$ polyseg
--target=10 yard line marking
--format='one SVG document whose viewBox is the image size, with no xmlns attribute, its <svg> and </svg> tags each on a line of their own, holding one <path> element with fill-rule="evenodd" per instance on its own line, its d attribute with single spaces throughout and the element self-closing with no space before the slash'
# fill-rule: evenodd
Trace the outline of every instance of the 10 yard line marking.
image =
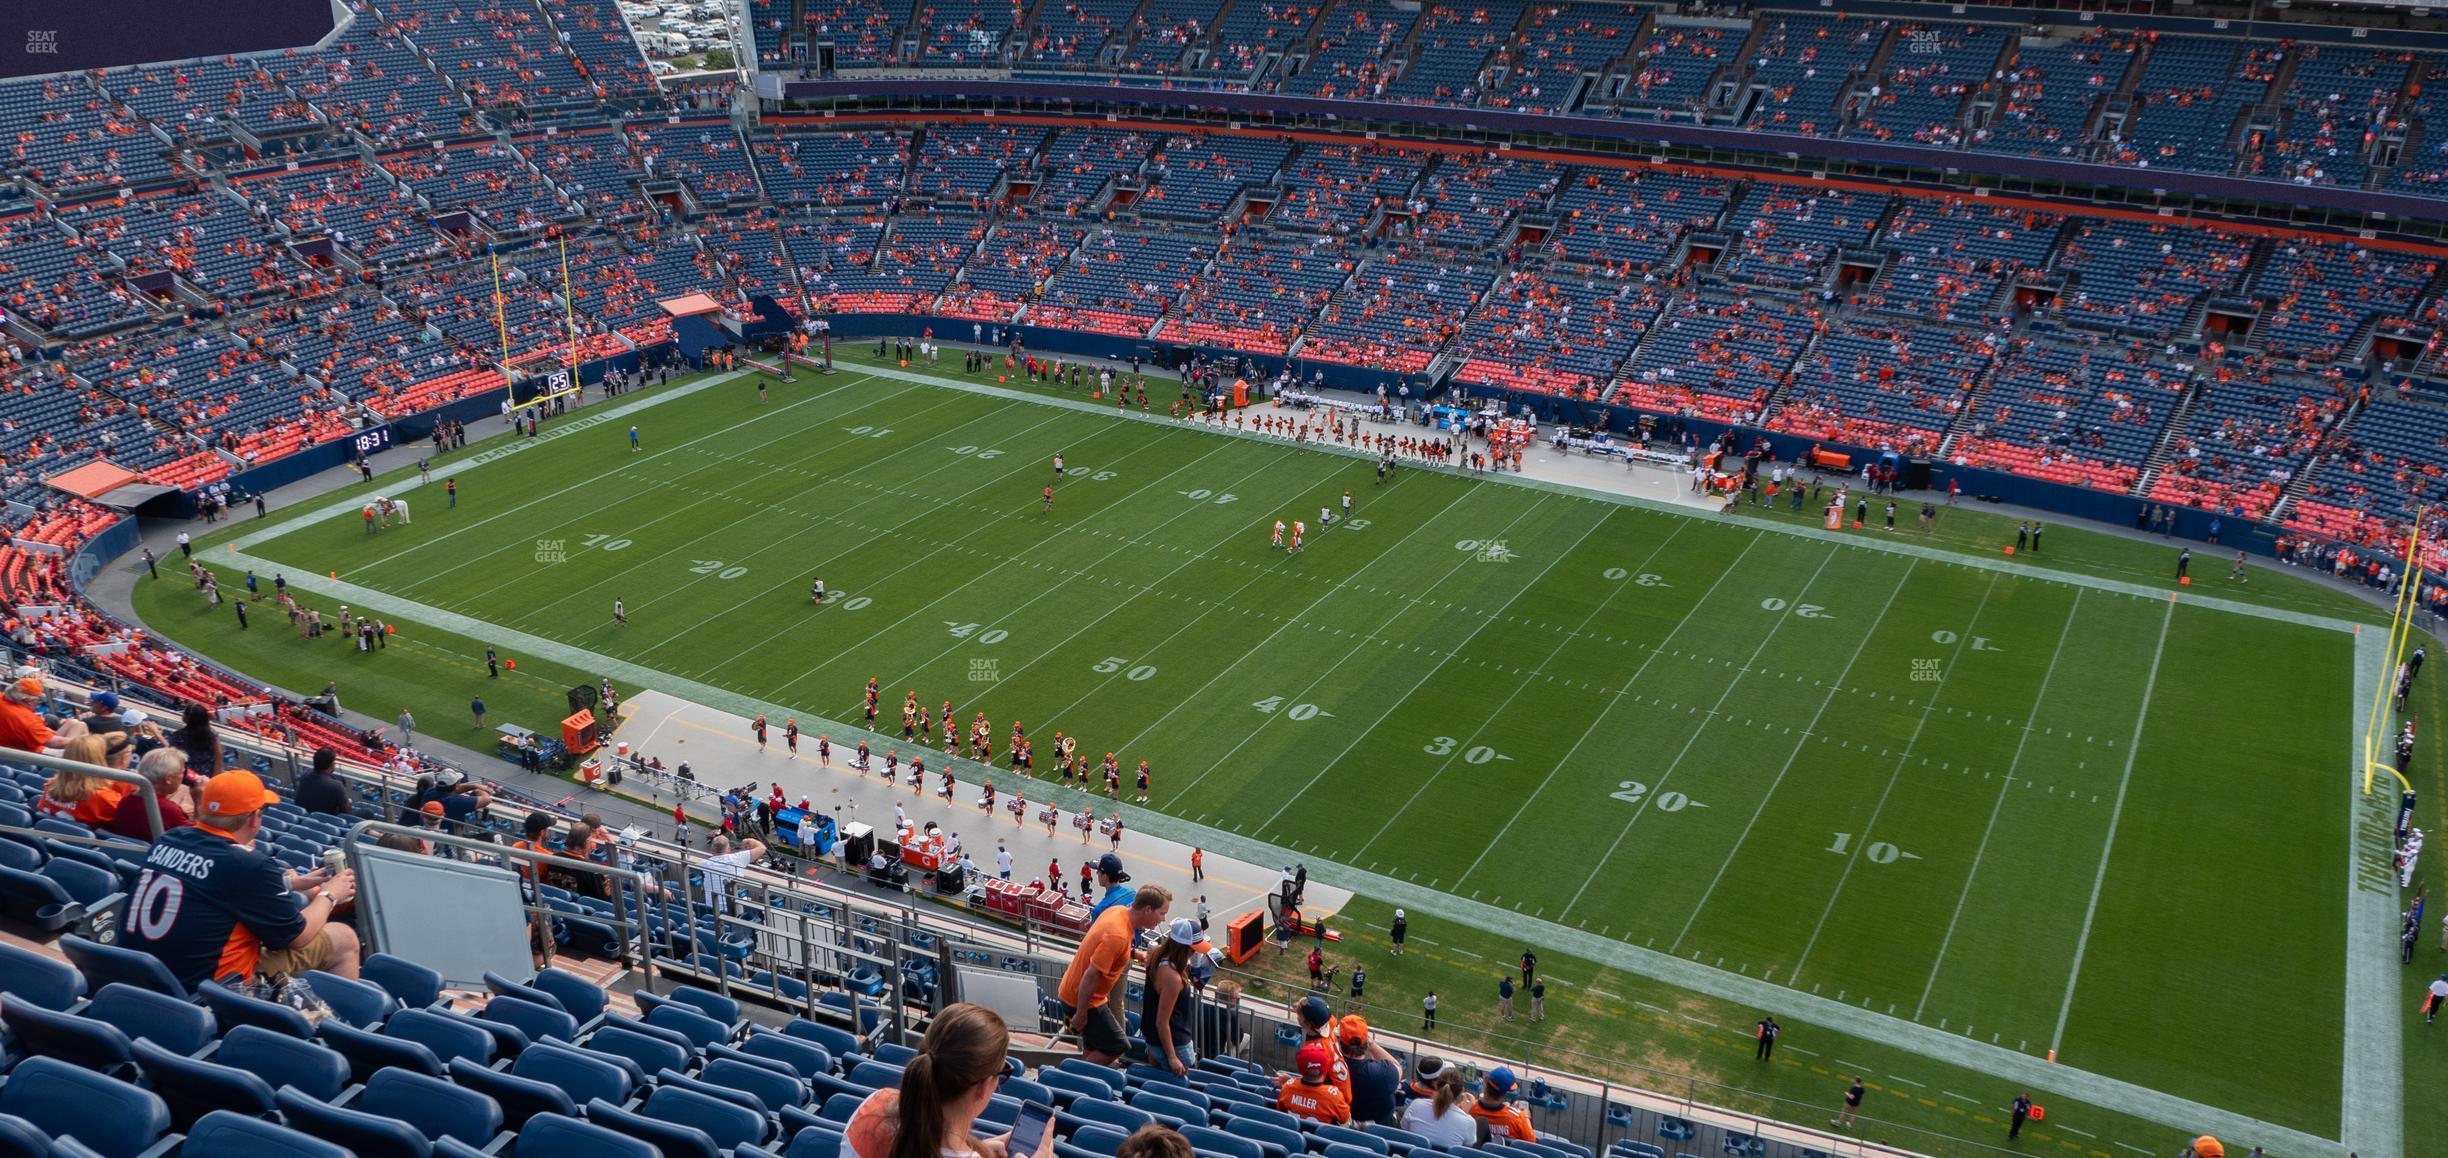
<svg viewBox="0 0 2448 1158">
<path fill-rule="evenodd" d="M 1862 828 L 1865 849 L 1877 821 L 1911 758 L 1910 754 L 1923 732 L 1944 689 L 1943 682 L 1929 697 L 1912 731 L 1899 751 L 1897 762 Z M 1798 984 L 1806 964 L 1839 900 L 1852 871 L 1861 861 L 1862 852 L 1858 848 L 1846 857 L 1837 882 L 1789 976 L 1789 984 Z M 2000 578 L 1994 573 L 1958 639 L 1953 659 L 1958 662 L 1973 636 L 1971 632 Z"/>
<path fill-rule="evenodd" d="M 2170 601 L 2165 612 L 2149 669 L 2136 722 L 2127 746 L 2127 755 L 2114 801 L 2107 838 L 2098 864 L 2069 974 L 2069 979 L 2049 1047 L 2053 1055 L 2060 1046 L 2079 980 L 2080 971 L 2108 869 L 2135 760 L 2176 605 Z"/>
<path fill-rule="evenodd" d="M 1705 604 L 1762 538 L 1755 536 L 1747 542 L 1741 551 L 1719 571 L 1719 576 L 1687 610 L 1679 621 L 1665 634 L 1601 709 L 1574 744 L 1555 765 L 1558 770 L 1571 766 L 1573 759 L 1609 713 L 1620 704 L 1654 661 L 1667 651 L 1667 646 L 1689 623 L 1699 608 Z M 1493 851 L 1556 776 L 1541 777 L 1539 784 L 1526 796 L 1513 815 L 1468 867 L 1456 878 L 1458 883 L 1468 879 Z"/>
<path fill-rule="evenodd" d="M 1559 921 L 1567 916 L 1598 877 L 1637 823 L 1648 811 L 1648 803 L 1663 794 L 1667 783 L 1721 709 L 1740 685 L 1742 674 L 1756 667 L 1759 659 L 1781 630 L 1794 616 L 1779 615 L 1711 708 L 1710 713 L 1695 729 L 1661 776 L 1653 791 L 1644 797 L 1606 852 L 1598 859 L 1589 875 L 1559 912 Z M 1831 551 L 1822 556 L 1818 564 L 1797 590 L 1797 596 L 1808 591 L 1839 552 Z M 1909 563 L 1903 574 L 1908 575 L 1917 563 Z"/>
<path fill-rule="evenodd" d="M 1934 957 L 1930 974 L 1913 1013 L 1916 1022 L 1923 1015 L 1963 912 L 2012 784 L 2014 775 L 2033 731 L 2027 728 L 2022 732 L 2005 773 L 2005 778 L 1978 845 L 1938 951 Z M 2043 674 L 2033 706 L 2027 718 L 2036 721 L 2039 717 L 2050 682 L 2076 619 L 2084 589 L 2078 587 L 2069 609 L 2067 620 Z"/>
<path fill-rule="evenodd" d="M 1464 751 L 1462 744 L 1457 742 L 1454 752 L 1446 756 L 1433 773 L 1417 787 L 1411 797 L 1401 806 L 1391 812 L 1386 820 L 1367 842 L 1363 843 L 1359 851 L 1363 852 L 1385 833 L 1414 803 L 1458 761 L 1462 759 Z M 1536 677 L 1579 636 L 1580 630 L 1589 626 L 1611 603 L 1619 593 L 1634 586 L 1631 582 L 1619 582 L 1602 598 L 1575 628 L 1558 641 L 1554 648 L 1532 669 L 1531 676 Z M 1532 680 L 1524 680 L 1515 684 L 1514 688 L 1490 715 L 1485 723 L 1479 726 L 1477 732 L 1483 732 L 1494 725 L 1503 717 L 1504 711 L 1518 697 L 1522 690 L 1530 686 Z M 1474 631 L 1473 636 L 1464 640 L 1462 645 L 1458 645 L 1447 653 L 1417 686 L 1424 686 L 1426 680 L 1435 676 L 1450 659 L 1459 654 L 1478 632 Z M 1678 534 L 1681 528 L 1677 527 L 1658 542 L 1636 571 L 1642 569 Z M 1501 617 L 1504 611 L 1545 577 L 1548 571 L 1542 571 L 1540 576 L 1533 579 L 1531 583 L 1499 609 L 1489 622 Z M 1592 524 L 1590 529 L 1564 554 L 1569 555 L 1572 550 L 1578 549 L 1582 542 L 1599 527 L 1610 521 L 1613 516 L 1612 511 Z M 1559 555 L 1549 566 L 1549 570 L 1561 563 L 1564 555 Z M 1475 733 L 1471 738 L 1478 738 Z"/>
<path fill-rule="evenodd" d="M 1829 692 L 1804 729 L 1794 748 L 1765 792 L 1701 896 L 1695 904 L 1668 951 L 1673 953 L 1688 935 L 1748 839 L 1782 781 L 1787 775 L 1841 691 L 1847 684 L 1850 673 L 1868 646 L 1917 566 L 1916 559 L 1904 569 L 1889 596 L 1837 676 L 1829 685 Z M 1790 987 L 1797 987 L 1800 969 L 1798 963 L 1784 984 Z"/>
</svg>

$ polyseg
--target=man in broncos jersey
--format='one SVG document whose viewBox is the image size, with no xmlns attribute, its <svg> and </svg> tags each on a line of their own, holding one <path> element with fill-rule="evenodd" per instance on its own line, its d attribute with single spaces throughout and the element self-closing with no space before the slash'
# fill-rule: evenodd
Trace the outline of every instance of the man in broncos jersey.
<svg viewBox="0 0 2448 1158">
<path fill-rule="evenodd" d="M 290 874 L 275 857 L 256 849 L 263 809 L 280 801 L 253 772 L 235 771 L 217 774 L 198 791 L 195 824 L 166 832 L 152 844 L 125 913 L 124 944 L 160 959 L 173 977 L 189 987 L 231 974 L 250 979 L 260 971 L 297 975 L 316 968 L 350 979 L 358 976 L 360 944 L 353 928 L 329 921 L 334 909 L 354 898 L 355 879 L 348 870 Z M 308 896 L 302 907 L 291 894 Z"/>
</svg>

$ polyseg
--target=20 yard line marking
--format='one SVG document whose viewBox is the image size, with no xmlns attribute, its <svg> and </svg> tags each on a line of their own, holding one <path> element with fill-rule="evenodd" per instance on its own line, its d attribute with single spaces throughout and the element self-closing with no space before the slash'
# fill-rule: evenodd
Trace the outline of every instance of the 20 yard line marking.
<svg viewBox="0 0 2448 1158">
<path fill-rule="evenodd" d="M 1623 702 L 1654 661 L 1666 651 L 1665 645 L 1673 640 L 1690 622 L 1700 607 L 1706 604 L 1762 537 L 1752 537 L 1734 558 L 1719 570 L 1718 577 L 1656 645 L 1593 718 L 1575 743 L 1555 765 L 1556 770 L 1572 767 L 1574 757 L 1595 733 L 1607 715 Z M 1466 880 L 1483 864 L 1490 852 L 1502 845 L 1505 837 L 1543 792 L 1557 777 L 1551 773 L 1540 780 L 1492 840 L 1488 841 L 1476 859 L 1457 878 L 1457 882 Z"/>
<path fill-rule="evenodd" d="M 1911 758 L 1910 754 L 1922 734 L 1945 685 L 1941 683 L 1930 696 L 1898 755 L 1897 762 L 1862 828 L 1863 843 L 1847 856 L 1839 877 L 1791 973 L 1789 983 L 1798 982 L 1817 941 L 1839 901 L 1852 871 L 1860 862 L 1876 824 Z M 1973 636 L 1972 631 L 1996 587 L 1999 577 L 1993 574 L 1959 638 L 1950 662 L 1958 662 Z"/>
<path fill-rule="evenodd" d="M 2176 604 L 2171 601 L 2164 612 L 2133 731 L 2127 745 L 2127 755 L 2112 808 L 2110 825 L 2086 908 L 2061 1007 L 2050 1041 L 2049 1049 L 2052 1055 L 2060 1048 L 2079 980 L 2081 968 L 2108 869 L 2140 739 L 2148 716 L 2149 708 Z"/>
<path fill-rule="evenodd" d="M 1820 723 L 1878 630 L 1917 566 L 1914 560 L 1900 574 L 1895 586 L 1835 679 L 1830 681 L 1829 692 L 1804 729 L 1804 739 L 1794 747 L 1764 793 L 1700 898 L 1695 902 L 1685 923 L 1667 951 L 1675 952 L 1688 935 L 1750 836 L 1782 782 L 1790 772 L 1811 735 L 1817 733 Z M 1785 983 L 1789 987 L 1798 984 L 1800 968 L 1798 964 Z"/>
<path fill-rule="evenodd" d="M 2005 802 L 2016 770 L 2032 732 L 2026 727 L 2018 741 L 2005 774 L 2006 778 L 1989 816 L 1938 951 L 1933 959 L 1931 971 L 1912 1015 L 1916 1021 L 1923 1015 L 1964 910 Z M 2078 587 L 2039 687 L 2029 717 L 2038 720 L 2053 675 L 2077 616 L 2084 589 Z"/>
</svg>

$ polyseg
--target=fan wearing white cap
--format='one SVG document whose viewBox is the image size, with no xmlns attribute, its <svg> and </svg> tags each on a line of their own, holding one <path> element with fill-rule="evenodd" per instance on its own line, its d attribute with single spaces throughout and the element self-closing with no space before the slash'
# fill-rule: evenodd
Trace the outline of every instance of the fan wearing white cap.
<svg viewBox="0 0 2448 1158">
<path fill-rule="evenodd" d="M 1176 1077 L 1184 1077 L 1196 1063 L 1192 1027 L 1192 1001 L 1188 992 L 1194 949 L 1203 937 L 1195 920 L 1184 918 L 1170 921 L 1148 960 L 1140 1021 L 1154 1065 L 1170 1070 Z"/>
<path fill-rule="evenodd" d="M 1392 955 L 1403 955 L 1407 931 L 1407 917 L 1404 909 L 1398 908 L 1394 911 L 1391 927 L 1391 947 L 1390 951 Z"/>
</svg>

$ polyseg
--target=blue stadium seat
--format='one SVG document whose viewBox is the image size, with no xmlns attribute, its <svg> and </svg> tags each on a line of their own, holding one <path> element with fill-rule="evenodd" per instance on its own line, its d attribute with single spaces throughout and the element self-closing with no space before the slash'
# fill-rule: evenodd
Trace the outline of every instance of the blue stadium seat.
<svg viewBox="0 0 2448 1158">
<path fill-rule="evenodd" d="M 1126 1135 L 1156 1120 L 1153 1114 L 1118 1102 L 1088 1097 L 1074 1099 L 1065 1114 L 1084 1123 L 1112 1126 Z"/>
<path fill-rule="evenodd" d="M 875 1060 L 891 1065 L 904 1067 L 917 1056 L 918 1051 L 914 1048 L 896 1043 L 878 1043 L 871 1055 Z"/>
<path fill-rule="evenodd" d="M 663 1070 L 654 1075 L 653 1082 L 658 1087 L 672 1087 L 686 1089 L 717 1100 L 728 1102 L 753 1113 L 764 1114 L 764 1103 L 753 1095 L 745 1091 L 704 1081 L 696 1077 L 670 1070 Z"/>
<path fill-rule="evenodd" d="M 660 1158 L 659 1150 L 652 1144 L 563 1113 L 537 1114 L 520 1130 L 514 1152 L 515 1158 Z"/>
<path fill-rule="evenodd" d="M 1312 1128 L 1319 1140 L 1332 1144 L 1337 1143 L 1359 1147 L 1380 1155 L 1388 1154 L 1391 1150 L 1386 1139 L 1366 1132 L 1354 1126 L 1343 1126 L 1326 1123 L 1320 1123 Z"/>
<path fill-rule="evenodd" d="M 211 1014 L 199 1006 L 150 990 L 135 987 L 121 981 L 105 984 L 79 1012 L 81 1016 L 109 1023 L 131 1039 L 149 1039 L 171 1052 L 191 1056 L 204 1048 L 218 1033 Z"/>
<path fill-rule="evenodd" d="M 557 1086 L 493 1069 L 471 1058 L 453 1058 L 446 1066 L 451 1080 L 458 1085 L 490 1097 L 502 1110 L 505 1130 L 520 1130 L 535 1116 L 545 1114 L 577 1115 L 577 1108 L 567 1092 Z"/>
<path fill-rule="evenodd" d="M 561 1008 L 579 1020 L 583 1025 L 596 1019 L 605 1012 L 606 998 L 601 988 L 577 975 L 563 970 L 548 967 L 538 972 L 532 987 L 556 998 Z"/>
<path fill-rule="evenodd" d="M 902 1067 L 872 1060 L 860 1060 L 851 1070 L 848 1076 L 853 1084 L 873 1089 L 898 1088 L 903 1076 Z"/>
<path fill-rule="evenodd" d="M 783 1106 L 804 1104 L 808 1099 L 808 1088 L 795 1077 L 783 1075 L 761 1067 L 726 1058 L 718 1058 L 707 1063 L 697 1075 L 701 1080 L 716 1085 L 736 1089 L 755 1097 L 762 1103 L 766 1113 L 773 1113 Z"/>
<path fill-rule="evenodd" d="M 866 1101 L 866 1095 L 836 1092 L 827 1096 L 818 1112 L 819 1118 L 833 1124 L 846 1124 L 854 1115 L 858 1107 Z"/>
<path fill-rule="evenodd" d="M 746 1053 L 754 1058 L 768 1058 L 796 1070 L 801 1077 L 813 1077 L 832 1071 L 832 1057 L 823 1047 L 778 1033 L 751 1033 L 739 1045 L 739 1053 Z"/>
<path fill-rule="evenodd" d="M 340 1019 L 359 1029 L 371 1030 L 378 1026 L 399 1008 L 399 1003 L 377 985 L 342 977 L 320 970 L 304 973 L 304 978 L 317 995 L 330 1005 Z"/>
<path fill-rule="evenodd" d="M 170 1129 L 171 1115 L 164 1100 L 151 1091 L 55 1059 L 36 1057 L 18 1063 L 0 1087 L 0 1113 L 19 1117 L 55 1138 L 73 1137 L 103 1158 L 134 1158 L 145 1153 Z"/>
<path fill-rule="evenodd" d="M 1110 1086 L 1068 1071 L 1047 1069 L 1040 1067 L 1036 1081 L 1053 1095 L 1055 1105 L 1066 1108 L 1078 1100 L 1112 1100 L 1112 1090 Z"/>
<path fill-rule="evenodd" d="M 1127 1138 L 1129 1131 L 1105 1125 L 1092 1124 L 1083 1126 L 1073 1132 L 1069 1140 L 1071 1145 L 1100 1158 L 1112 1158 L 1121 1143 Z"/>
<path fill-rule="evenodd" d="M 650 1073 L 664 1069 L 685 1070 L 692 1062 L 692 1052 L 660 1038 L 616 1026 L 607 1026 L 594 1032 L 584 1043 L 588 1048 L 626 1058 L 637 1064 L 642 1071 Z"/>
<path fill-rule="evenodd" d="M 1187 1125 L 1207 1125 L 1210 1117 L 1203 1107 L 1165 1096 L 1149 1094 L 1142 1090 L 1130 1099 L 1129 1106 L 1156 1116 L 1158 1120 L 1177 1130 Z"/>
<path fill-rule="evenodd" d="M 431 1147 L 429 1140 L 400 1118 L 331 1105 L 306 1097 L 289 1088 L 276 1092 L 276 1102 L 286 1123 L 301 1132 L 345 1147 L 360 1158 L 429 1158 Z"/>
<path fill-rule="evenodd" d="M 0 1024 L 6 1027 L 18 1053 L 49 1058 L 115 1076 L 124 1076 L 130 1064 L 131 1041 L 120 1029 L 105 1021 L 49 1010 L 30 1002 L 0 1001 Z"/>
<path fill-rule="evenodd" d="M 527 984 L 514 981 L 491 971 L 485 971 L 482 978 L 489 992 L 497 996 L 510 996 L 569 1013 L 558 997 L 551 993 Z"/>
<path fill-rule="evenodd" d="M 187 1127 L 216 1110 L 231 1110 L 253 1117 L 275 1114 L 274 1087 L 254 1072 L 232 1066 L 178 1055 L 148 1041 L 138 1041 L 133 1048 L 134 1059 L 152 1089 L 166 1102 L 175 1126 Z"/>
<path fill-rule="evenodd" d="M 804 1019 L 795 1019 L 781 1030 L 785 1036 L 806 1041 L 823 1049 L 836 1060 L 860 1051 L 860 1044 L 857 1037 L 845 1029 Z"/>
<path fill-rule="evenodd" d="M 53 1011 L 65 1011 L 87 993 L 86 980 L 75 967 L 40 954 L 0 942 L 0 990 L 15 1000 L 39 1005 Z"/>
<path fill-rule="evenodd" d="M 1299 1129 L 1251 1116 L 1243 1107 L 1233 1107 L 1223 1129 L 1235 1136 L 1257 1144 L 1269 1152 L 1264 1158 L 1281 1158 L 1285 1155 L 1299 1155 L 1305 1151 L 1308 1142 Z"/>
<path fill-rule="evenodd" d="M 312 1039 L 313 1027 L 300 1012 L 293 1008 L 232 991 L 213 981 L 207 981 L 198 986 L 198 995 L 223 1027 L 255 1026 L 302 1039 Z"/>
<path fill-rule="evenodd" d="M 1090 1063 L 1081 1058 L 1065 1058 L 1058 1068 L 1059 1072 L 1084 1077 L 1104 1085 L 1112 1097 L 1120 1097 L 1126 1084 L 1121 1074 L 1111 1068 Z"/>
<path fill-rule="evenodd" d="M 1024 1101 L 1037 1101 L 1046 1105 L 1055 1105 L 1055 1094 L 1044 1085 L 1031 1079 L 1015 1076 L 1007 1076 L 999 1082 L 998 1092 Z"/>
<path fill-rule="evenodd" d="M 438 1078 L 443 1071 L 441 1060 L 428 1048 L 417 1042 L 360 1029 L 335 1018 L 326 1020 L 318 1027 L 317 1038 L 348 1061 L 352 1080 L 363 1084 L 385 1069 L 398 1068 Z"/>
<path fill-rule="evenodd" d="M 687 1005 L 727 1026 L 736 1025 L 742 1021 L 741 1010 L 736 1000 L 711 990 L 684 986 L 676 988 L 670 995 L 671 1000 Z M 641 1001 L 650 995 L 640 994 Z"/>
<path fill-rule="evenodd" d="M 1234 1135 L 1221 1130 L 1202 1126 L 1184 1128 L 1183 1133 L 1202 1154 L 1225 1158 L 1264 1158 L 1267 1149 L 1258 1142 Z"/>
<path fill-rule="evenodd" d="M 293 1129 L 230 1110 L 217 1110 L 203 1116 L 188 1132 L 178 1152 L 180 1158 L 349 1158 L 349 1150 Z"/>
<path fill-rule="evenodd" d="M 490 1062 L 493 1056 L 493 1038 L 471 1018 L 420 1008 L 407 1008 L 393 1014 L 384 1022 L 381 1032 L 385 1036 L 421 1044 L 445 1063 L 456 1058 L 468 1058 L 481 1064 Z"/>
<path fill-rule="evenodd" d="M 791 1137 L 790 1144 L 783 1154 L 783 1158 L 837 1158 L 842 1142 L 841 1134 L 810 1126 L 801 1129 Z"/>
<path fill-rule="evenodd" d="M 524 1033 L 530 1041 L 539 1042 L 550 1039 L 572 1044 L 577 1040 L 579 1027 L 576 1019 L 559 1008 L 514 997 L 497 996 L 490 999 L 477 1016 L 482 1019 L 512 1026 Z"/>
<path fill-rule="evenodd" d="M 302 1037 L 294 1037 L 257 1026 L 247 1025 L 225 1030 L 212 1061 L 251 1072 L 275 1088 L 289 1087 L 326 1102 L 337 1098 L 348 1083 L 348 1063 L 340 1054 Z"/>
<path fill-rule="evenodd" d="M 726 1150 L 741 1144 L 761 1144 L 768 1135 L 765 1117 L 734 1102 L 669 1083 L 658 1086 L 641 1107 L 643 1115 L 657 1120 L 696 1128 L 711 1138 L 719 1149 Z"/>
<path fill-rule="evenodd" d="M 490 1143 L 503 1127 L 503 1112 L 490 1096 L 434 1077 L 393 1068 L 373 1076 L 353 1105 L 370 1114 L 393 1116 L 415 1128 L 430 1141 L 450 1137 L 480 1148 Z"/>
<path fill-rule="evenodd" d="M 1341 1142 L 1330 1142 L 1322 1150 L 1322 1158 L 1368 1158 L 1385 1152 Z"/>
<path fill-rule="evenodd" d="M 179 983 L 160 959 L 148 953 L 93 941 L 74 934 L 64 934 L 59 941 L 60 949 L 96 989 L 117 982 L 155 991 L 184 1000 L 190 996 L 186 987 Z"/>
<path fill-rule="evenodd" d="M 587 1120 L 648 1144 L 663 1158 L 721 1158 L 712 1138 L 692 1125 L 659 1119 L 626 1110 L 601 1099 L 588 1102 L 585 1109 Z"/>
<path fill-rule="evenodd" d="M 1364 1133 L 1385 1140 L 1394 1154 L 1406 1154 L 1413 1150 L 1431 1148 L 1428 1138 L 1416 1133 L 1398 1128 L 1377 1123 L 1366 1123 L 1360 1127 Z"/>
<path fill-rule="evenodd" d="M 429 968 L 390 954 L 378 953 L 365 958 L 360 969 L 362 978 L 381 987 L 405 1007 L 413 1009 L 427 1009 L 440 1000 L 442 979 L 439 973 Z"/>
<path fill-rule="evenodd" d="M 629 1094 L 639 1083 L 639 1078 L 605 1055 L 582 1051 L 555 1043 L 540 1043 L 520 1054 L 510 1072 L 517 1076 L 558 1087 L 576 1103 L 583 1106 L 587 1100 L 599 1099 L 616 1105 L 626 1101 Z"/>
<path fill-rule="evenodd" d="M 663 1004 L 652 1009 L 645 1017 L 646 1024 L 679 1032 L 690 1039 L 699 1049 L 712 1044 L 727 1043 L 731 1037 L 730 1024 L 715 1019 L 696 1009 L 675 1004 Z"/>
<path fill-rule="evenodd" d="M 787 1061 L 750 1054 L 733 1046 L 717 1045 L 706 1048 L 702 1056 L 703 1060 L 709 1063 L 718 1059 L 727 1059 L 743 1064 L 766 1070 L 786 1079 L 800 1080 L 802 1075 Z"/>
</svg>

